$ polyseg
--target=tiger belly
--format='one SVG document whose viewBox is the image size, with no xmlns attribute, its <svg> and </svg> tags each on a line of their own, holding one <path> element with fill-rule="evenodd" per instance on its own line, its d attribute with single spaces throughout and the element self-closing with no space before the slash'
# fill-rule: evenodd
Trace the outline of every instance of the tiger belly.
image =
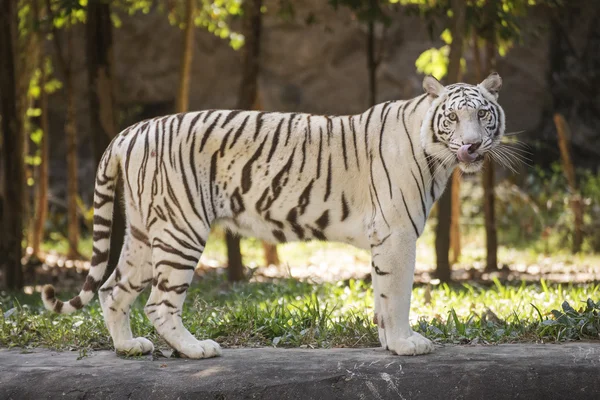
<svg viewBox="0 0 600 400">
<path fill-rule="evenodd" d="M 343 242 L 360 248 L 369 249 L 365 226 L 361 218 L 351 217 L 343 221 L 331 221 L 330 219 L 336 210 L 315 210 L 315 213 L 308 212 L 301 216 L 300 221 L 296 220 L 291 222 L 283 218 L 276 220 L 277 214 L 269 216 L 269 220 L 255 213 L 245 213 L 235 218 L 227 218 L 219 219 L 218 222 L 231 231 L 241 236 L 254 237 L 273 243 L 283 243 L 287 242 L 317 240 Z"/>
</svg>

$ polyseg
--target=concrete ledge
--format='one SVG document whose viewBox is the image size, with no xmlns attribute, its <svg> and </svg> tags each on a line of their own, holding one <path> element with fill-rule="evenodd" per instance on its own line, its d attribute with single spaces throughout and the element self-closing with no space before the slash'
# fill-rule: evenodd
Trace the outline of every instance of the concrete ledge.
<svg viewBox="0 0 600 400">
<path fill-rule="evenodd" d="M 450 346 L 439 348 L 431 355 L 415 357 L 397 357 L 379 349 L 342 349 L 316 350 L 263 348 L 225 350 L 222 358 L 195 361 L 182 359 L 120 359 L 113 352 L 101 351 L 77 361 L 78 352 L 53 352 L 39 349 L 27 354 L 19 350 L 0 350 L 0 399 L 37 399 L 50 398 L 73 399 L 353 399 L 594 399 L 600 398 L 600 343 L 579 343 L 543 345 L 528 344 L 487 346 Z"/>
</svg>

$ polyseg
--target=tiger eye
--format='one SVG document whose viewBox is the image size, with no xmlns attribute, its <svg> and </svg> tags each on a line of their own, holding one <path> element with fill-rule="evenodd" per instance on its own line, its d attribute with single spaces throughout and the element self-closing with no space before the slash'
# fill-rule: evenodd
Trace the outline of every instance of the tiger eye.
<svg viewBox="0 0 600 400">
<path fill-rule="evenodd" d="M 479 110 L 478 113 L 478 117 L 482 118 L 486 116 L 487 115 L 487 111 L 485 110 Z"/>
<path fill-rule="evenodd" d="M 457 116 L 456 113 L 452 112 L 448 116 L 451 121 L 455 121 L 457 120 Z"/>
</svg>

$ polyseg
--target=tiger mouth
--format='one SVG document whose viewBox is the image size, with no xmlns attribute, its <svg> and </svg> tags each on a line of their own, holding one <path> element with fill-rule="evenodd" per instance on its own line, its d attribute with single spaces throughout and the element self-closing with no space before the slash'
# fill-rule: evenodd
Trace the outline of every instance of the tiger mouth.
<svg viewBox="0 0 600 400">
<path fill-rule="evenodd" d="M 470 161 L 461 161 L 457 156 L 457 160 L 465 164 L 472 164 L 480 162 L 484 160 L 484 156 L 482 155 L 478 155 L 474 160 Z"/>
</svg>

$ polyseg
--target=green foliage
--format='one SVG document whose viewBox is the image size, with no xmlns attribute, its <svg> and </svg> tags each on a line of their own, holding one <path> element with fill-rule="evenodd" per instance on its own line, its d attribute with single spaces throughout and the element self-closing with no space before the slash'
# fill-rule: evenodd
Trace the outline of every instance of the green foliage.
<svg viewBox="0 0 600 400">
<path fill-rule="evenodd" d="M 439 37 L 447 44 L 439 48 L 431 48 L 423 52 L 417 59 L 415 63 L 418 72 L 423 74 L 435 76 L 439 81 L 447 74 L 448 64 L 449 64 L 450 46 L 452 39 L 452 35 L 449 29 L 445 29 Z M 466 60 L 461 57 L 461 68 L 464 72 L 466 69 Z"/>
<path fill-rule="evenodd" d="M 242 0 L 195 0 L 194 24 L 205 29 L 221 39 L 228 39 L 231 47 L 236 50 L 243 46 L 244 42 L 244 36 L 231 30 L 229 23 L 232 18 L 242 14 Z M 184 2 L 172 2 L 167 4 L 166 10 L 171 24 L 183 28 L 185 19 L 185 7 Z"/>
<path fill-rule="evenodd" d="M 51 0 L 50 2 L 53 20 L 48 20 L 48 22 L 54 25 L 58 29 L 62 29 L 68 26 L 71 26 L 77 23 L 85 23 L 86 19 L 86 7 L 89 0 Z"/>
<path fill-rule="evenodd" d="M 35 69 L 29 81 L 28 96 L 35 100 L 39 99 L 43 89 L 47 94 L 51 94 L 62 88 L 62 83 L 53 76 L 53 68 L 50 56 L 44 59 L 44 68 L 46 76 L 46 81 L 42 89 L 41 84 L 42 72 L 40 68 Z M 26 155 L 25 160 L 26 164 L 38 167 L 41 163 L 41 156 L 39 147 L 44 133 L 41 128 L 33 120 L 33 118 L 40 118 L 42 111 L 41 109 L 30 105 L 26 111 L 27 123 L 28 123 L 30 139 L 38 147 L 33 155 Z M 32 186 L 33 182 L 33 178 L 28 178 L 28 185 Z"/>
<path fill-rule="evenodd" d="M 480 38 L 493 41 L 496 45 L 500 56 L 504 57 L 513 45 L 521 39 L 521 30 L 520 26 L 530 7 L 540 4 L 544 4 L 548 6 L 560 6 L 560 0 L 545 2 L 533 0 L 478 0 L 467 3 L 466 8 L 465 37 L 470 39 L 474 32 Z M 446 28 L 439 37 L 446 43 L 440 49 L 431 48 L 422 53 L 416 61 L 416 67 L 418 72 L 426 74 L 432 74 L 440 80 L 447 72 L 447 68 L 449 52 L 449 44 L 453 41 L 449 32 Z M 414 10 L 427 21 L 431 29 L 435 20 L 445 20 L 445 17 L 452 17 L 452 10 L 450 1 L 446 0 L 389 0 L 393 3 L 398 3 L 404 6 L 409 10 Z M 466 69 L 466 62 L 461 58 L 462 69 Z M 489 16 L 493 16 L 493 24 L 489 24 Z"/>
<path fill-rule="evenodd" d="M 596 339 L 600 339 L 600 319 L 599 315 L 600 309 L 600 301 L 595 302 L 589 297 L 584 306 L 576 310 L 566 301 L 561 304 L 562 311 L 554 309 L 551 312 L 553 318 L 541 319 L 540 324 L 541 325 L 540 336 L 556 338 L 556 340 L 569 340 Z"/>
</svg>

